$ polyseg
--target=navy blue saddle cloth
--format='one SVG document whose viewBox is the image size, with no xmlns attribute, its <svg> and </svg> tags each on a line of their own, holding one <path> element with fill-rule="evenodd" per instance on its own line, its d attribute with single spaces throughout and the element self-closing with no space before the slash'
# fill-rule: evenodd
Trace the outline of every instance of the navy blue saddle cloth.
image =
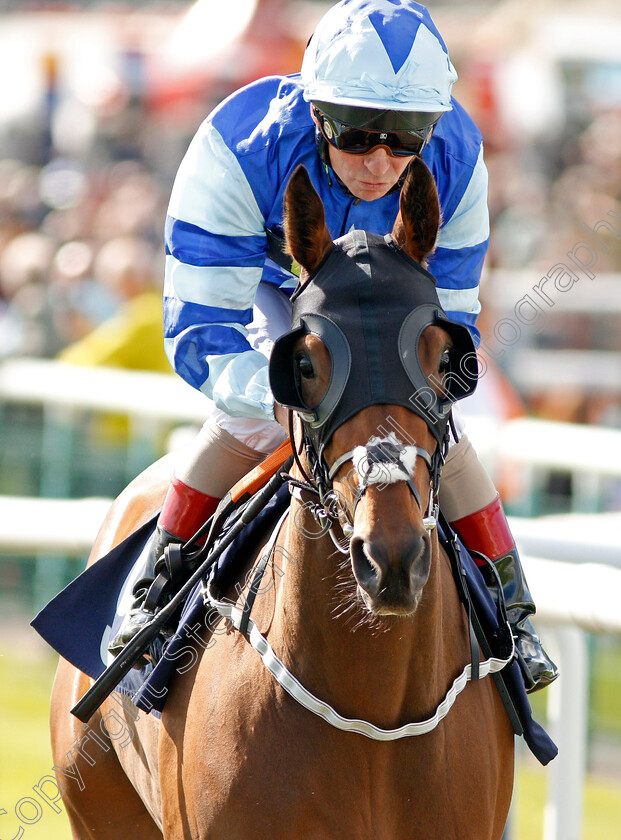
<svg viewBox="0 0 621 840">
<path fill-rule="evenodd" d="M 107 648 L 109 641 L 115 634 L 131 601 L 131 591 L 142 567 L 141 555 L 152 537 L 157 515 L 95 564 L 83 572 L 43 608 L 31 624 L 59 654 L 93 679 L 98 678 L 112 660 Z M 163 657 L 155 664 L 131 670 L 117 688 L 140 709 L 159 715 L 164 707 L 175 674 L 187 671 L 195 660 L 198 635 L 208 620 L 198 584 L 190 594 L 182 611 L 176 630 L 168 642 Z M 273 527 L 289 502 L 290 497 L 286 484 L 276 493 L 259 516 L 245 528 L 220 557 L 214 573 L 217 586 L 222 589 L 233 580 L 236 571 L 258 544 L 258 539 Z M 502 673 L 522 726 L 524 738 L 531 751 L 542 764 L 547 764 L 557 753 L 557 748 L 545 731 L 533 718 L 518 664 L 514 662 L 505 668 Z M 482 626 L 489 638 L 497 627 L 496 607 L 472 558 L 460 542 L 462 561 L 469 592 Z M 216 635 L 211 642 L 218 644 Z"/>
</svg>

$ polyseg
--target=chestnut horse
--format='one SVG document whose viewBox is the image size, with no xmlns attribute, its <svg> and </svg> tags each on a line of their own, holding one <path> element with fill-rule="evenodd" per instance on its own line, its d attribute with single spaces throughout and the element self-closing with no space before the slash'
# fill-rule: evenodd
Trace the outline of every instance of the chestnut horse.
<svg viewBox="0 0 621 840">
<path fill-rule="evenodd" d="M 319 434 L 313 420 L 336 379 L 334 352 L 314 329 L 294 334 L 292 357 L 301 404 L 291 425 L 300 457 L 291 472 L 299 482 L 275 534 L 276 548 L 253 606 L 251 623 L 278 662 L 329 712 L 327 721 L 303 705 L 270 673 L 258 652 L 225 616 L 195 637 L 194 655 L 174 677 L 161 720 L 109 697 L 86 727 L 68 713 L 92 682 L 62 659 L 53 690 L 51 720 L 54 756 L 74 838 L 197 840 L 406 839 L 496 840 L 502 836 L 512 794 L 514 735 L 496 687 L 489 677 L 467 683 L 448 711 L 420 734 L 398 737 L 409 724 L 430 719 L 470 660 L 468 625 L 446 554 L 439 545 L 429 498 L 436 489 L 429 467 L 439 439 L 432 422 L 409 408 L 401 395 L 392 403 L 362 399 L 361 408 L 339 422 L 319 445 L 321 468 L 298 444 Z M 310 277 L 304 288 L 320 282 L 334 245 L 327 231 L 322 204 L 304 170 L 294 173 L 285 198 L 288 249 Z M 413 161 L 401 198 L 401 207 L 392 235 L 397 261 L 420 264 L 432 249 L 440 220 L 434 181 L 421 161 Z M 92 550 L 91 564 L 153 515 L 161 504 L 173 468 L 170 455 L 145 472 L 116 500 Z M 454 341 L 440 320 L 422 329 L 416 353 L 420 370 L 440 398 Z M 380 484 L 361 466 L 360 453 L 369 460 L 371 443 L 386 426 L 396 431 L 398 446 L 412 456 L 406 468 L 400 461 L 393 476 Z M 331 533 L 321 525 L 321 505 L 311 491 L 320 474 L 332 499 L 339 499 Z M 124 717 L 127 738 L 107 737 L 102 721 Z M 265 553 L 259 546 L 246 571 Z M 412 285 L 424 274 L 412 268 Z M 343 398 L 332 395 L 336 413 Z M 392 469 L 380 456 L 378 468 Z"/>
</svg>

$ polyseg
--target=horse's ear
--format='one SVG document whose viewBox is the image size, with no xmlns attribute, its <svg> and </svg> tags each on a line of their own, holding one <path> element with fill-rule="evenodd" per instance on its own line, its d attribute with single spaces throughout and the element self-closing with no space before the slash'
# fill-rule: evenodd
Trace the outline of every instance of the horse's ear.
<svg viewBox="0 0 621 840">
<path fill-rule="evenodd" d="M 400 196 L 400 209 L 392 231 L 392 238 L 407 254 L 419 263 L 424 263 L 426 257 L 430 255 L 434 248 L 441 219 L 439 199 L 435 181 L 431 172 L 420 157 L 414 157 L 409 166 L 407 175 Z"/>
<path fill-rule="evenodd" d="M 299 165 L 294 172 L 289 181 L 284 194 L 284 228 L 286 240 L 286 250 L 309 274 L 319 264 L 332 246 L 333 242 L 325 222 L 325 214 L 322 202 L 312 184 L 307 171 L 303 165 Z"/>
</svg>

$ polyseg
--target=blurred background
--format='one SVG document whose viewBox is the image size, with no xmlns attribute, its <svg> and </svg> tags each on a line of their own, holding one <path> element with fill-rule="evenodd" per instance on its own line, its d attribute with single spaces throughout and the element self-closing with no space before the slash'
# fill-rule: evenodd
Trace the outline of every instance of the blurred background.
<svg viewBox="0 0 621 840">
<path fill-rule="evenodd" d="M 164 216 L 175 172 L 191 138 L 205 116 L 227 93 L 262 75 L 297 72 L 312 27 L 330 4 L 319 0 L 163 0 L 148 2 L 28 2 L 0 0 L 0 835 L 67 839 L 66 816 L 33 797 L 33 786 L 51 770 L 46 708 L 56 659 L 27 624 L 36 611 L 81 569 L 107 504 L 129 480 L 202 421 L 206 401 L 173 375 L 162 351 L 161 300 Z M 540 607 L 543 639 L 564 667 L 564 685 L 533 703 L 537 715 L 561 742 L 568 728 L 578 732 L 555 769 L 544 772 L 521 754 L 511 837 L 605 840 L 618 836 L 621 817 L 621 657 L 618 576 L 609 587 L 600 584 L 599 572 L 621 568 L 621 14 L 617 0 L 520 0 L 466 2 L 427 2 L 460 75 L 453 92 L 483 130 L 490 181 L 491 242 L 482 285 L 481 387 L 466 410 L 471 436 L 500 488 L 522 551 L 544 562 L 526 566 Z M 562 788 L 573 823 L 569 834 L 556 805 L 545 799 Z M 30 810 L 14 806 L 27 797 Z"/>
</svg>

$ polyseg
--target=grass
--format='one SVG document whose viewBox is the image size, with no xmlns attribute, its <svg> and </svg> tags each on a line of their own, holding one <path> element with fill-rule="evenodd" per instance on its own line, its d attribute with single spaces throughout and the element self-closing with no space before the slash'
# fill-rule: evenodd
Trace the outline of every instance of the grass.
<svg viewBox="0 0 621 840">
<path fill-rule="evenodd" d="M 587 778 L 584 794 L 584 817 L 582 839 L 587 840 L 618 840 L 621 821 L 621 778 L 616 779 L 600 778 L 592 775 Z M 543 836 L 544 808 L 547 788 L 546 771 L 538 766 L 534 766 L 528 761 L 521 764 L 517 784 L 517 840 L 535 840 Z"/>
<path fill-rule="evenodd" d="M 15 837 L 21 825 L 23 840 L 72 840 L 65 812 L 57 813 L 37 796 L 33 788 L 43 776 L 50 774 L 53 763 L 49 743 L 48 715 L 50 694 L 56 659 L 29 638 L 27 647 L 6 642 L 7 633 L 3 632 L 0 650 L 0 837 Z M 588 840 L 617 840 L 621 823 L 621 766 L 617 778 L 588 777 L 585 790 L 583 839 Z M 511 840 L 539 840 L 543 831 L 543 812 L 546 794 L 546 771 L 529 760 L 520 762 L 518 781 L 516 836 Z M 15 806 L 21 807 L 22 817 L 31 822 L 20 821 L 15 813 Z M 608 712 L 608 701 L 603 706 Z"/>
<path fill-rule="evenodd" d="M 43 777 L 52 773 L 53 763 L 51 753 L 48 721 L 49 699 L 55 667 L 55 659 L 50 656 L 27 657 L 21 662 L 17 652 L 0 649 L 0 815 L 4 809 L 8 813 L 0 817 L 2 829 L 0 836 L 8 838 L 19 836 L 19 827 L 23 829 L 23 840 L 70 840 L 71 835 L 64 807 L 60 813 L 37 796 L 33 788 Z M 53 786 L 44 785 L 43 790 L 54 799 Z M 27 822 L 15 815 L 16 805 Z"/>
<path fill-rule="evenodd" d="M 593 637 L 594 641 L 591 647 L 592 657 L 592 668 L 596 678 L 593 683 L 591 714 L 591 720 L 593 725 L 617 736 L 621 735 L 621 658 L 621 639 L 612 637 Z"/>
</svg>

